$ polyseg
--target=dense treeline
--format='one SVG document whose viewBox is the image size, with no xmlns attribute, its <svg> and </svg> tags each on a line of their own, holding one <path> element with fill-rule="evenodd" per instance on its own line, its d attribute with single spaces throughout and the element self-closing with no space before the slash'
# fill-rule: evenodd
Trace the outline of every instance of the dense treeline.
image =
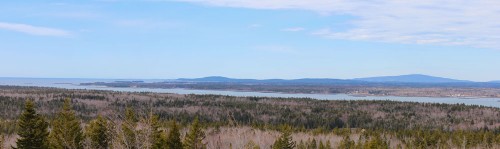
<svg viewBox="0 0 500 149">
<path fill-rule="evenodd" d="M 205 126 L 196 117 L 189 127 L 189 131 L 184 136 L 184 140 L 182 141 L 179 127 L 175 121 L 171 121 L 168 131 L 160 126 L 157 116 L 150 112 L 148 117 L 137 117 L 133 108 L 126 108 L 124 115 L 124 119 L 117 120 L 104 117 L 99 115 L 82 128 L 81 123 L 71 107 L 71 100 L 67 99 L 60 110 L 58 117 L 49 122 L 41 115 L 37 113 L 33 101 L 26 100 L 24 110 L 20 116 L 17 124 L 19 128 L 17 132 L 18 137 L 16 143 L 15 148 L 25 149 L 32 148 L 48 149 L 87 148 L 127 148 L 132 149 L 141 148 L 164 149 L 200 149 L 207 148 L 204 142 L 205 134 L 204 130 Z M 459 130 L 453 131 L 433 130 L 417 128 L 418 129 L 391 131 L 376 129 L 364 129 L 334 128 L 331 133 L 344 137 L 340 142 L 335 145 L 339 148 L 356 149 L 389 148 L 471 148 L 475 147 L 486 148 L 492 148 L 500 145 L 500 132 L 497 130 L 489 130 L 486 128 L 474 131 L 467 131 Z M 298 130 L 286 125 L 282 125 L 281 129 L 282 133 L 269 148 L 276 149 L 290 149 L 294 148 L 305 149 L 332 149 L 332 143 L 328 141 L 326 142 L 311 140 L 297 142 L 293 140 L 291 133 Z M 391 140 L 397 140 L 402 142 L 395 146 L 391 147 Z M 256 144 L 250 144 L 249 148 L 261 148 Z M 355 142 L 351 137 L 354 134 L 359 134 Z"/>
<path fill-rule="evenodd" d="M 18 135 L 17 140 L 21 139 L 27 124 L 36 124 L 36 128 L 40 128 L 38 135 L 45 137 L 48 148 L 82 148 L 155 148 L 165 147 L 170 148 L 217 148 L 225 145 L 217 142 L 208 146 L 210 137 L 217 133 L 224 133 L 223 128 L 239 128 L 250 127 L 254 129 L 269 132 L 282 131 L 280 136 L 269 136 L 275 142 L 271 145 L 264 145 L 251 139 L 245 140 L 244 147 L 249 148 L 377 148 L 492 148 L 500 146 L 500 110 L 496 108 L 458 104 L 453 105 L 386 101 L 327 101 L 308 99 L 268 98 L 254 97 L 239 97 L 212 95 L 189 95 L 79 90 L 70 90 L 47 88 L 32 88 L 0 87 L 0 130 L 5 137 Z M 328 135 L 341 137 L 340 141 L 297 136 L 304 133 L 311 133 L 317 135 Z M 237 144 L 230 144 L 222 148 L 230 147 Z M 37 108 L 35 112 L 27 110 Z M 239 149 L 243 146 L 233 146 Z M 33 116 L 25 116 L 27 113 Z"/>
<path fill-rule="evenodd" d="M 201 125 L 196 117 L 190 128 L 189 133 L 186 134 L 184 141 L 181 141 L 179 129 L 174 120 L 171 125 L 168 135 L 160 127 L 157 117 L 152 112 L 148 118 L 136 118 L 133 109 L 128 109 L 126 115 L 127 119 L 122 121 L 112 120 L 99 115 L 88 123 L 83 130 L 81 123 L 75 114 L 71 107 L 70 99 L 64 101 L 63 107 L 56 118 L 49 122 L 41 115 L 37 113 L 33 102 L 29 100 L 26 101 L 24 111 L 20 116 L 17 124 L 19 128 L 17 132 L 18 137 L 13 148 L 26 149 L 103 149 L 111 148 L 146 149 L 200 149 L 207 148 L 203 142 L 204 134 Z M 134 123 L 140 123 L 144 125 L 139 127 Z"/>
</svg>

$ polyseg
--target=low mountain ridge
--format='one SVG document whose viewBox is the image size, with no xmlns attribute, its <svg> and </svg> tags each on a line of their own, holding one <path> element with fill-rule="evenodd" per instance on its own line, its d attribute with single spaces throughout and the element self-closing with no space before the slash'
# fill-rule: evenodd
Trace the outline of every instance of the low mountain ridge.
<svg viewBox="0 0 500 149">
<path fill-rule="evenodd" d="M 471 82 L 473 81 L 461 80 L 453 79 L 440 77 L 418 74 L 412 74 L 408 75 L 390 76 L 373 77 L 361 78 L 357 78 L 353 80 L 358 80 L 370 82 L 376 82 L 387 83 L 395 82 L 416 83 L 466 83 Z"/>
<path fill-rule="evenodd" d="M 390 76 L 373 77 L 350 79 L 343 79 L 321 78 L 308 78 L 285 80 L 287 79 L 265 79 L 261 80 L 255 79 L 237 79 L 219 76 L 213 76 L 201 78 L 191 78 L 193 79 L 183 78 L 177 79 L 177 81 L 186 82 L 211 82 L 242 83 L 472 83 L 472 81 L 452 79 L 448 78 L 431 76 L 427 75 L 417 74 L 412 74 L 408 75 Z M 495 81 L 495 83 L 500 83 L 500 81 L 498 82 Z"/>
</svg>

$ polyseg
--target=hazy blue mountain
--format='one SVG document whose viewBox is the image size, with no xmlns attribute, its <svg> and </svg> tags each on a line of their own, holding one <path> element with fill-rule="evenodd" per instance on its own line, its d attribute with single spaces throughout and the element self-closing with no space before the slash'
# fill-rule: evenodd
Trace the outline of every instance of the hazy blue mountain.
<svg viewBox="0 0 500 149">
<path fill-rule="evenodd" d="M 410 74 L 410 75 L 390 76 L 375 77 L 361 78 L 354 79 L 354 80 L 358 80 L 370 82 L 389 82 L 387 83 L 394 82 L 398 82 L 417 83 L 464 83 L 471 82 L 473 81 L 459 80 L 454 79 L 439 77 L 432 76 L 417 74 Z"/>
<path fill-rule="evenodd" d="M 491 81 L 488 83 L 500 83 L 500 79 L 499 81 Z"/>
<path fill-rule="evenodd" d="M 218 76 L 214 76 L 201 78 L 195 78 L 191 79 L 183 78 L 177 79 L 177 81 L 186 82 L 215 82 L 238 83 L 292 83 L 296 84 L 300 83 L 311 84 L 324 84 L 345 83 L 349 83 L 353 84 L 374 82 L 377 83 L 470 83 L 473 81 L 460 80 L 438 77 L 431 76 L 418 74 L 409 74 L 411 75 L 389 76 L 361 78 L 346 80 L 341 79 L 319 78 L 308 78 L 287 80 L 283 79 L 267 79 L 263 80 L 251 79 L 237 79 Z"/>
</svg>

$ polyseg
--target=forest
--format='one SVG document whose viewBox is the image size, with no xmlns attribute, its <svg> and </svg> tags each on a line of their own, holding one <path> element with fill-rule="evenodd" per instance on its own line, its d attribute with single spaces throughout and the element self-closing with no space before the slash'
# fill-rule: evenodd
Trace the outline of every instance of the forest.
<svg viewBox="0 0 500 149">
<path fill-rule="evenodd" d="M 223 90 L 240 91 L 263 92 L 290 93 L 315 94 L 346 94 L 360 96 L 392 96 L 415 97 L 471 97 L 496 98 L 500 97 L 500 83 L 412 83 L 384 82 L 380 83 L 368 82 L 336 81 L 328 82 L 328 80 L 306 80 L 305 82 L 285 83 L 270 81 L 244 82 L 182 82 L 178 81 L 168 82 L 152 82 L 130 81 L 101 82 L 87 83 L 79 84 L 85 86 L 92 85 L 112 87 L 128 87 L 151 88 L 164 88 L 168 89 L 179 88 L 187 89 L 210 90 Z"/>
<path fill-rule="evenodd" d="M 0 86 L 0 127 L 2 148 L 69 148 L 164 148 L 171 149 L 184 148 L 188 149 L 209 148 L 261 148 L 286 149 L 290 148 L 311 149 L 346 148 L 350 149 L 409 148 L 500 148 L 500 108 L 458 104 L 447 104 L 360 100 L 320 100 L 300 98 L 240 97 L 216 95 L 188 95 L 141 92 L 127 92 L 59 89 L 55 88 Z"/>
</svg>

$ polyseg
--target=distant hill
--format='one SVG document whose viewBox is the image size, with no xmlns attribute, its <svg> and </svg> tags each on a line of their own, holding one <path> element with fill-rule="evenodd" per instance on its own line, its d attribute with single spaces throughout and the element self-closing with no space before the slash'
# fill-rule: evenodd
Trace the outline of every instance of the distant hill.
<svg viewBox="0 0 500 149">
<path fill-rule="evenodd" d="M 382 82 L 387 83 L 396 82 L 415 83 L 464 83 L 471 82 L 473 81 L 459 80 L 454 79 L 439 77 L 432 76 L 417 74 L 410 74 L 410 75 L 390 76 L 375 77 L 361 78 L 353 79 L 356 80 L 371 82 Z"/>
<path fill-rule="evenodd" d="M 191 79 L 183 78 L 178 79 L 175 81 L 186 82 L 216 82 L 237 83 L 276 83 L 297 84 L 301 83 L 310 84 L 319 84 L 338 83 L 356 83 L 363 82 L 365 81 L 351 80 L 334 79 L 324 78 L 312 78 L 294 79 L 290 80 L 280 79 L 266 79 L 262 80 L 252 79 L 237 79 L 218 76 L 210 76 L 212 77 L 196 78 Z"/>
<path fill-rule="evenodd" d="M 240 83 L 270 83 L 293 84 L 352 84 L 375 83 L 470 83 L 473 81 L 460 80 L 438 77 L 431 76 L 418 74 L 412 74 L 408 75 L 393 76 L 373 77 L 352 79 L 341 79 L 319 78 L 308 78 L 287 80 L 283 79 L 266 79 L 262 80 L 254 79 L 238 79 L 230 78 L 219 76 L 215 76 L 200 78 L 191 78 L 193 79 L 183 78 L 178 79 L 175 81 L 186 82 L 207 82 Z"/>
<path fill-rule="evenodd" d="M 488 83 L 500 83 L 500 79 L 499 81 L 491 81 Z"/>
</svg>

